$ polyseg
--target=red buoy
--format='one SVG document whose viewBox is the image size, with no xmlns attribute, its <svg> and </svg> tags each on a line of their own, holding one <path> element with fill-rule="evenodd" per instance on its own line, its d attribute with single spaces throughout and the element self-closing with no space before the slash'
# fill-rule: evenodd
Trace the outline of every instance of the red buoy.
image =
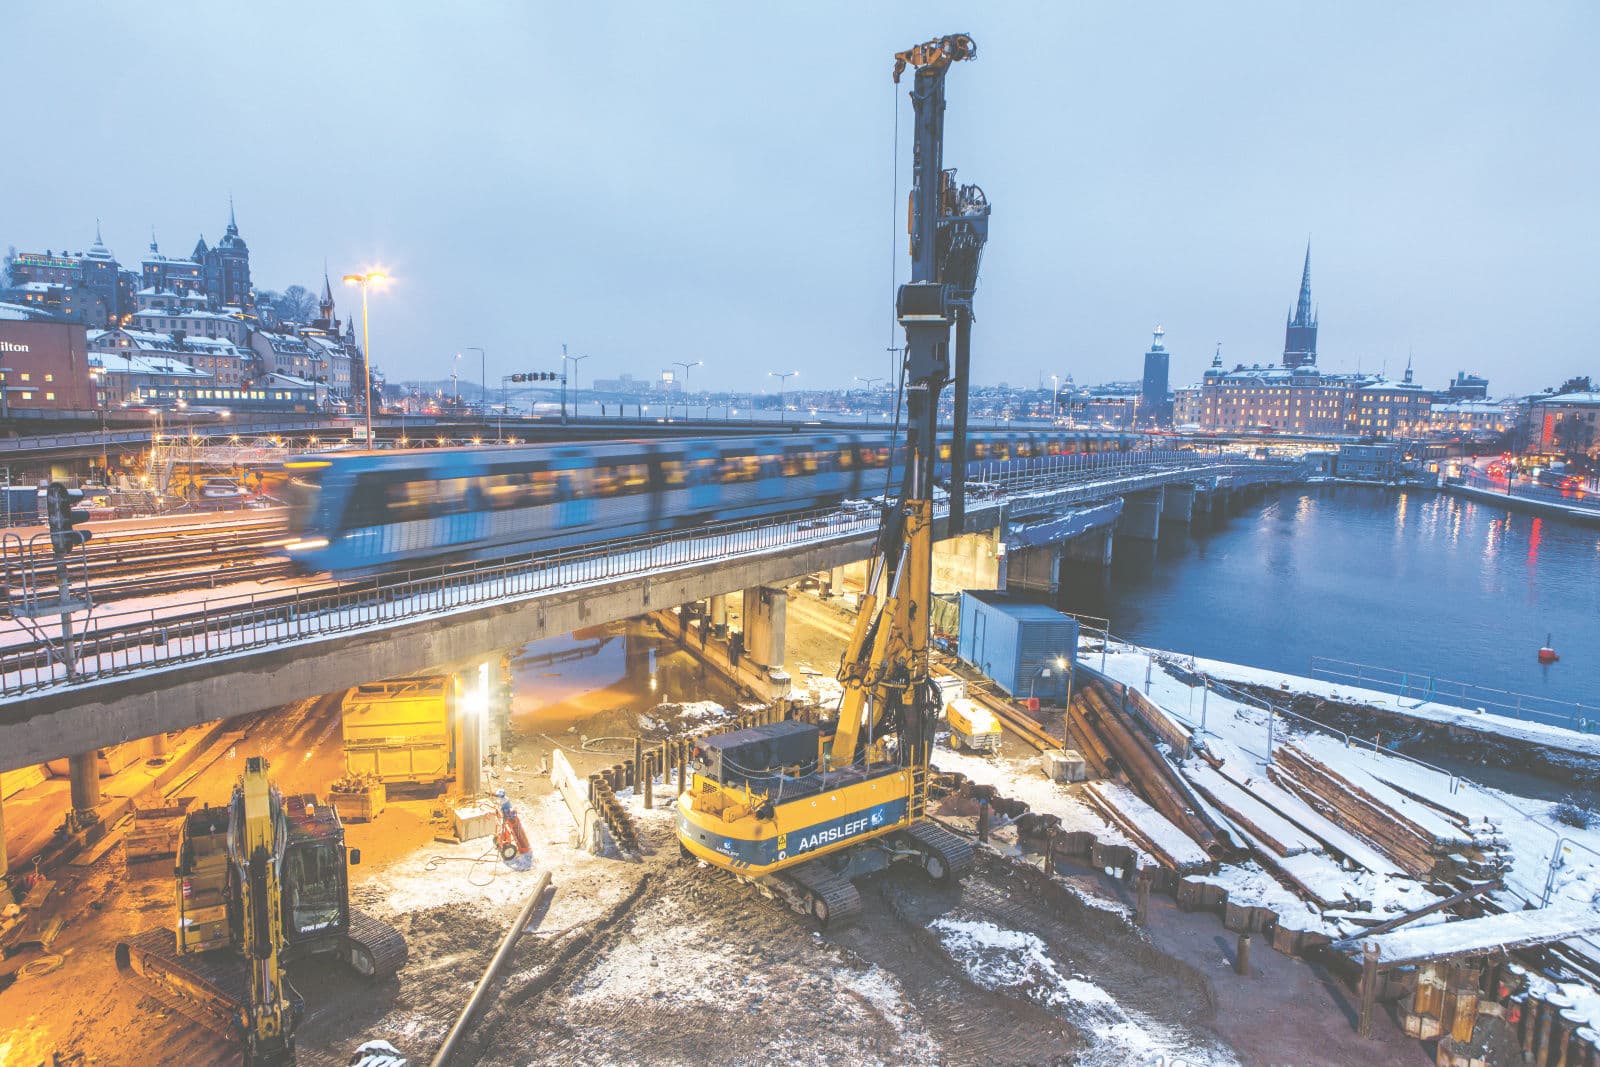
<svg viewBox="0 0 1600 1067">
<path fill-rule="evenodd" d="M 1549 664 L 1559 660 L 1559 656 L 1551 645 L 1550 635 L 1547 634 L 1547 639 L 1545 645 L 1538 650 L 1537 657 L 1539 663 L 1544 664 Z"/>
</svg>

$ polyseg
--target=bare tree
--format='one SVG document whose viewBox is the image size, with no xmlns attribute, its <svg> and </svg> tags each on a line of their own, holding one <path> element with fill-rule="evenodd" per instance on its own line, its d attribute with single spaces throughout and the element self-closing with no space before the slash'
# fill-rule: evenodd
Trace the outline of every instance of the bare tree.
<svg viewBox="0 0 1600 1067">
<path fill-rule="evenodd" d="M 298 285 L 291 285 L 283 293 L 280 305 L 280 312 L 284 318 L 302 322 L 310 322 L 315 318 L 319 308 L 319 300 L 315 293 L 305 287 Z"/>
</svg>

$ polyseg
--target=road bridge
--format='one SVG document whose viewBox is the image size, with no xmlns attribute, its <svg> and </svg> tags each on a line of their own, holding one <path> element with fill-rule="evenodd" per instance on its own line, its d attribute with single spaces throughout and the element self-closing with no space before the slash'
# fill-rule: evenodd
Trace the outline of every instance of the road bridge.
<svg viewBox="0 0 1600 1067">
<path fill-rule="evenodd" d="M 879 526 L 876 507 L 860 505 L 762 520 L 722 524 L 522 559 L 473 564 L 371 580 L 301 582 L 225 598 L 170 603 L 81 620 L 68 662 L 49 617 L 38 621 L 43 642 L 27 643 L 14 628 L 12 648 L 0 648 L 0 771 L 333 692 L 374 679 L 412 674 L 572 631 L 740 590 L 771 588 L 867 558 Z M 1113 467 L 1070 471 L 1047 464 L 975 486 L 962 527 L 952 531 L 941 513 L 935 527 L 940 539 L 979 533 L 1025 551 L 1054 546 L 1037 531 L 1048 523 L 1069 520 L 1060 533 L 1068 539 L 1105 528 L 1090 521 L 1069 521 L 1084 511 L 1121 522 L 1129 507 L 1113 503 L 1146 494 L 1202 495 L 1300 479 L 1299 466 L 1173 453 L 1135 453 Z M 767 621 L 766 643 L 782 647 L 782 615 Z"/>
</svg>

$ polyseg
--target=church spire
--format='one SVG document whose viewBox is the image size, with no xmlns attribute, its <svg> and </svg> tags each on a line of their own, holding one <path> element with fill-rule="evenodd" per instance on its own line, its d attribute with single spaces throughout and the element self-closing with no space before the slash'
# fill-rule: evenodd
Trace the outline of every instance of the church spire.
<svg viewBox="0 0 1600 1067">
<path fill-rule="evenodd" d="M 1310 247 L 1308 238 L 1305 256 L 1302 278 L 1299 291 L 1295 320 L 1297 325 L 1308 325 L 1314 320 L 1311 302 L 1310 275 Z"/>
<path fill-rule="evenodd" d="M 159 251 L 157 240 L 156 230 L 152 223 L 151 232 L 151 240 L 149 248 L 152 255 L 157 254 Z"/>
<path fill-rule="evenodd" d="M 229 199 L 230 219 L 226 230 L 227 234 L 237 236 L 239 232 L 236 221 L 233 196 L 230 192 Z"/>
</svg>

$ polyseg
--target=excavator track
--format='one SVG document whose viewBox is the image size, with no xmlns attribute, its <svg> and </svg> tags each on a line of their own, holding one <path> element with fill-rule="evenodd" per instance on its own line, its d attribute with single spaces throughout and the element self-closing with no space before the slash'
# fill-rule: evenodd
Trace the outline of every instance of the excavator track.
<svg viewBox="0 0 1600 1067">
<path fill-rule="evenodd" d="M 960 881 L 973 870 L 975 863 L 975 848 L 968 840 L 929 821 L 923 820 L 912 823 L 903 833 L 922 856 L 924 870 L 935 884 L 952 884 Z"/>
<path fill-rule="evenodd" d="M 225 950 L 183 956 L 176 951 L 176 935 L 171 929 L 157 928 L 132 937 L 115 945 L 115 957 L 119 971 L 139 976 L 172 1001 L 183 1014 L 226 1037 L 236 1037 L 240 1034 L 242 1008 L 249 998 L 249 974 L 240 958 Z"/>
<path fill-rule="evenodd" d="M 778 877 L 798 890 L 792 894 L 787 894 L 791 907 L 813 917 L 822 928 L 838 928 L 848 925 L 858 917 L 862 910 L 862 901 L 856 886 L 847 878 L 819 862 L 810 862 L 788 870 Z"/>
<path fill-rule="evenodd" d="M 402 934 L 392 926 L 353 907 L 349 910 L 349 925 L 343 955 L 347 963 L 364 977 L 379 981 L 390 977 L 400 970 L 408 960 L 408 947 Z"/>
</svg>

